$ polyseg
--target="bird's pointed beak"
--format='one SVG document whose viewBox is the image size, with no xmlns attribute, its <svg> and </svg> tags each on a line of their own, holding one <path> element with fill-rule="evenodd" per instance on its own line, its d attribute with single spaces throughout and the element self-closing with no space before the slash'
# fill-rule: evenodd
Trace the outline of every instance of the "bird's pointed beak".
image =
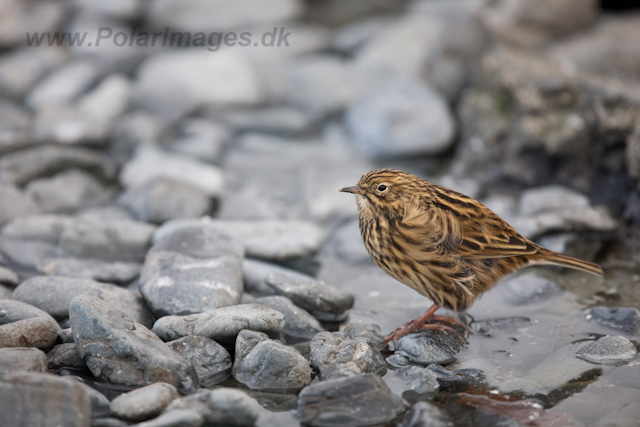
<svg viewBox="0 0 640 427">
<path fill-rule="evenodd" d="M 355 194 L 364 194 L 365 190 L 358 185 L 354 185 L 356 186 L 346 187 L 339 190 L 341 192 L 345 192 Z"/>
</svg>

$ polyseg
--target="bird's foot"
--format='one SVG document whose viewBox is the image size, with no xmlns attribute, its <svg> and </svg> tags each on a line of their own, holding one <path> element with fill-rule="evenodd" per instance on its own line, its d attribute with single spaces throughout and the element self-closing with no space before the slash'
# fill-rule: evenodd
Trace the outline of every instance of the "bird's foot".
<svg viewBox="0 0 640 427">
<path fill-rule="evenodd" d="M 434 320 L 435 320 L 453 325 L 457 325 L 461 327 L 469 333 L 472 333 L 472 331 L 466 324 L 455 318 L 450 316 L 444 316 L 434 315 L 429 319 Z"/>
<path fill-rule="evenodd" d="M 447 323 L 460 326 L 470 333 L 471 331 L 469 327 L 460 321 L 450 316 L 439 316 L 431 314 L 428 316 L 424 315 L 410 321 L 398 328 L 383 340 L 380 344 L 385 346 L 390 342 L 395 342 L 404 336 L 420 330 L 430 330 L 447 331 L 451 332 L 464 341 L 467 341 L 461 334 L 452 327 L 438 323 L 424 323 L 428 320 L 434 320 Z"/>
</svg>

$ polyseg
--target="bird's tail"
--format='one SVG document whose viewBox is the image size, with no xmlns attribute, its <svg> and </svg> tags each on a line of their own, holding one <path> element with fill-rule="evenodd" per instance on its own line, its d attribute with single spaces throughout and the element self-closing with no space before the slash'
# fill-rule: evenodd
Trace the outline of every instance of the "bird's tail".
<svg viewBox="0 0 640 427">
<path fill-rule="evenodd" d="M 534 262 L 542 264 L 549 264 L 580 270 L 589 273 L 599 275 L 603 274 L 602 268 L 597 264 L 554 252 L 543 248 L 542 247 L 536 255 L 540 256 Z"/>
</svg>

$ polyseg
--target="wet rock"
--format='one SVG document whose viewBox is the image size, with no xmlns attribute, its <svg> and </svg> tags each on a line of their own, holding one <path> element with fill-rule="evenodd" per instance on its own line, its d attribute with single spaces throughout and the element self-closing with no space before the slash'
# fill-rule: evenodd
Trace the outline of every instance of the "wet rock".
<svg viewBox="0 0 640 427">
<path fill-rule="evenodd" d="M 46 361 L 47 365 L 50 370 L 56 370 L 62 368 L 71 368 L 81 370 L 87 370 L 86 364 L 80 355 L 74 343 L 66 343 L 54 346 L 46 355 Z"/>
<path fill-rule="evenodd" d="M 631 307 L 620 307 L 616 308 L 606 307 L 593 307 L 588 310 L 587 317 L 588 320 L 592 320 L 601 325 L 607 327 L 621 330 L 629 334 L 636 334 L 640 332 L 640 313 L 637 308 Z"/>
<path fill-rule="evenodd" d="M 77 60 L 68 63 L 58 68 L 40 81 L 32 89 L 26 98 L 26 104 L 31 108 L 35 109 L 49 105 L 64 105 L 69 103 L 92 85 L 98 79 L 100 71 L 97 64 L 89 60 Z"/>
<path fill-rule="evenodd" d="M 340 331 L 353 336 L 360 337 L 367 339 L 370 343 L 376 346 L 385 338 L 382 334 L 379 325 L 371 324 L 350 322 L 340 326 Z"/>
<path fill-rule="evenodd" d="M 516 277 L 508 279 L 502 283 L 506 290 L 505 299 L 509 304 L 518 306 L 543 301 L 557 296 L 563 293 L 562 288 L 555 282 L 534 274 L 523 274 Z"/>
<path fill-rule="evenodd" d="M 177 220 L 171 221 L 159 227 L 154 237 L 155 242 L 167 235 L 186 227 L 199 226 L 213 229 L 229 236 L 243 245 L 247 256 L 267 260 L 282 261 L 294 258 L 309 257 L 318 250 L 322 242 L 323 236 L 322 230 L 314 223 L 303 221 L 246 221 L 218 220 L 204 217 L 197 220 Z"/>
<path fill-rule="evenodd" d="M 193 392 L 198 386 L 197 376 L 191 364 L 172 350 L 149 330 L 98 298 L 91 296 L 80 295 L 72 300 L 69 309 L 71 326 L 78 351 L 95 377 L 107 383 L 134 386 L 141 386 L 156 382 L 168 382 L 184 393 Z"/>
<path fill-rule="evenodd" d="M 102 221 L 86 218 L 80 218 L 66 225 L 60 237 L 59 246 L 64 252 L 72 256 L 91 258 L 107 261 L 122 261 L 127 262 L 144 260 L 155 227 L 145 223 L 129 220 L 119 221 L 121 220 Z"/>
<path fill-rule="evenodd" d="M 208 390 L 202 389 L 192 395 L 178 399 L 171 403 L 165 412 L 166 415 L 179 412 L 183 413 L 187 411 L 201 415 L 204 419 L 206 425 L 217 425 L 243 427 L 253 426 L 257 420 L 260 412 L 260 407 L 252 398 L 243 391 L 237 389 L 225 388 L 219 388 L 212 390 Z"/>
<path fill-rule="evenodd" d="M 0 284 L 9 286 L 13 287 L 17 286 L 20 282 L 20 277 L 12 270 L 6 267 L 0 266 Z"/>
<path fill-rule="evenodd" d="M 53 346 L 57 339 L 57 332 L 60 328 L 57 322 L 47 313 L 37 308 L 23 302 L 6 299 L 0 301 L 0 348 L 5 347 L 34 347 L 42 349 L 47 349 Z"/>
<path fill-rule="evenodd" d="M 432 371 L 425 368 L 414 366 L 408 366 L 397 371 L 404 379 L 406 383 L 405 390 L 403 393 L 403 397 L 412 401 L 419 400 L 426 398 L 431 399 L 436 395 L 440 387 L 436 374 Z"/>
<path fill-rule="evenodd" d="M 251 389 L 285 393 L 296 392 L 308 385 L 311 381 L 311 370 L 305 358 L 294 349 L 274 340 L 270 340 L 266 334 L 249 330 L 244 330 L 239 333 L 236 343 L 236 350 L 232 373 L 236 380 Z"/>
<path fill-rule="evenodd" d="M 167 26 L 174 27 L 181 30 L 196 32 L 226 31 L 259 23 L 284 22 L 296 17 L 302 10 L 302 3 L 296 0 L 268 0 L 256 6 L 251 2 L 240 2 L 233 6 L 222 2 L 213 2 L 193 0 L 186 2 L 181 2 L 173 0 L 162 0 L 153 4 L 148 12 L 148 16 L 154 26 L 160 28 Z M 175 14 L 176 8 L 180 8 L 181 14 Z M 238 10 L 244 10 L 243 14 L 238 14 Z M 210 15 L 214 18 L 204 18 Z"/>
<path fill-rule="evenodd" d="M 110 195 L 107 189 L 92 175 L 80 170 L 71 169 L 66 171 L 61 172 L 50 178 L 43 178 L 31 181 L 26 187 L 26 192 L 39 206 L 42 212 L 55 213 L 71 213 L 83 207 L 90 206 L 105 200 Z"/>
<path fill-rule="evenodd" d="M 197 218 L 209 213 L 212 208 L 212 201 L 206 193 L 199 189 L 174 178 L 161 177 L 152 180 L 141 186 L 132 188 L 124 192 L 118 199 L 118 203 L 130 212 L 135 219 L 146 222 L 161 223 L 174 219 L 183 218 Z"/>
<path fill-rule="evenodd" d="M 91 259 L 84 259 L 69 257 L 62 257 L 60 258 L 47 258 L 43 260 L 36 266 L 38 271 L 43 274 L 53 276 L 59 276 L 91 279 L 102 282 L 121 284 L 125 284 L 129 283 L 139 276 L 142 267 L 139 263 L 121 262 L 108 262 Z"/>
<path fill-rule="evenodd" d="M 342 332 L 319 332 L 310 343 L 310 361 L 312 366 L 318 373 L 320 379 L 324 380 L 369 373 L 385 376 L 387 369 L 383 356 L 373 343 L 364 338 L 349 335 Z"/>
<path fill-rule="evenodd" d="M 224 381 L 231 375 L 232 361 L 230 354 L 225 348 L 213 340 L 203 336 L 191 335 L 172 341 L 167 342 L 167 345 L 191 363 L 195 368 L 201 387 L 207 388 Z"/>
<path fill-rule="evenodd" d="M 562 210 L 568 208 L 586 208 L 590 206 L 589 198 L 578 192 L 568 188 L 556 185 L 551 186 L 540 187 L 524 190 L 521 195 L 519 205 L 519 212 L 523 215 L 531 215 L 546 211 L 553 211 Z"/>
<path fill-rule="evenodd" d="M 0 374 L 9 374 L 19 372 L 47 372 L 47 357 L 43 351 L 35 348 L 0 348 Z"/>
<path fill-rule="evenodd" d="M 291 281 L 296 282 L 313 281 L 313 278 L 297 271 L 286 268 L 279 265 L 268 263 L 263 261 L 246 258 L 243 262 L 243 275 L 245 291 L 255 296 L 266 296 L 273 295 L 274 291 L 266 282 L 266 278 L 273 273 L 287 276 Z"/>
<path fill-rule="evenodd" d="M 73 380 L 46 373 L 16 373 L 3 376 L 0 380 L 0 424 L 8 426 L 15 425 L 55 427 L 56 426 L 75 426 L 89 427 L 91 423 L 92 407 L 90 398 L 82 386 Z"/>
<path fill-rule="evenodd" d="M 157 320 L 153 327 L 153 331 L 161 338 L 166 341 L 173 340 L 189 335 L 198 335 L 210 338 L 223 345 L 229 345 L 234 343 L 239 332 L 246 329 L 266 333 L 270 338 L 283 340 L 284 316 L 279 312 L 268 307 L 256 304 L 244 304 L 235 306 L 221 308 L 187 316 L 166 316 Z"/>
<path fill-rule="evenodd" d="M 8 101 L 0 99 L 0 153 L 10 152 L 32 144 L 29 137 L 31 122 L 29 115 L 18 106 Z M 0 69 L 0 77 L 2 72 Z"/>
<path fill-rule="evenodd" d="M 62 106 L 55 104 L 41 106 L 36 113 L 32 135 L 34 142 L 41 143 L 105 145 L 113 122 L 117 117 L 124 113 L 127 108 L 130 90 L 130 82 L 124 75 L 112 74 L 107 77 L 88 93 L 69 106 Z"/>
<path fill-rule="evenodd" d="M 179 230 L 158 241 L 152 248 L 147 257 L 139 283 L 141 293 L 153 311 L 159 315 L 170 315 L 199 313 L 203 311 L 234 305 L 239 302 L 243 289 L 241 268 L 243 256 L 242 247 L 223 234 L 211 229 L 200 227 L 188 227 Z"/>
<path fill-rule="evenodd" d="M 637 350 L 634 344 L 626 338 L 621 336 L 604 336 L 595 341 L 589 341 L 578 343 L 574 350 L 577 357 L 588 362 L 599 364 L 620 364 L 629 361 L 635 357 Z"/>
<path fill-rule="evenodd" d="M 493 3 L 487 7 L 482 15 L 484 25 L 492 32 L 495 37 L 508 42 L 526 46 L 540 46 L 559 36 L 570 33 L 587 26 L 597 19 L 599 12 L 599 3 L 594 0 L 583 1 L 575 0 L 552 1 L 546 0 L 542 3 L 534 5 L 524 0 L 512 0 Z"/>
<path fill-rule="evenodd" d="M 177 133 L 168 148 L 172 151 L 196 158 L 202 161 L 212 163 L 219 163 L 224 150 L 231 140 L 231 133 L 223 126 L 204 119 L 190 119 L 180 123 Z"/>
<path fill-rule="evenodd" d="M 313 279 L 310 281 L 293 281 L 291 276 L 279 274 L 270 274 L 265 280 L 267 285 L 273 290 L 275 294 L 285 296 L 291 300 L 294 304 L 308 311 L 315 317 L 320 320 L 335 321 L 343 320 L 346 316 L 346 311 L 353 307 L 354 301 L 354 296 L 324 283 L 324 282 Z"/>
<path fill-rule="evenodd" d="M 117 396 L 111 403 L 111 411 L 116 417 L 130 421 L 141 422 L 153 418 L 159 415 L 171 402 L 179 397 L 179 393 L 173 385 L 167 383 L 159 382 Z"/>
<path fill-rule="evenodd" d="M 237 304 L 242 294 L 242 285 L 240 280 L 229 280 L 235 277 L 240 278 L 240 259 L 232 256 L 225 256 L 209 259 L 198 259 L 176 253 L 166 252 L 157 252 L 148 254 L 139 282 L 140 290 L 151 310 L 158 316 L 191 314 Z"/>
<path fill-rule="evenodd" d="M 30 304 L 43 310 L 50 314 L 56 319 L 61 321 L 69 318 L 69 304 L 77 295 L 91 295 L 101 299 L 111 306 L 119 310 L 141 324 L 151 326 L 153 322 L 152 316 L 141 297 L 133 292 L 111 284 L 97 282 L 89 279 L 72 278 L 53 276 L 37 276 L 24 281 L 15 290 L 13 294 L 14 299 Z"/>
<path fill-rule="evenodd" d="M 354 104 L 348 111 L 346 117 L 346 124 L 353 137 L 353 142 L 358 150 L 371 157 L 421 155 L 442 153 L 451 146 L 456 129 L 454 120 L 445 99 L 435 91 L 421 83 L 410 81 L 399 81 L 382 87 L 378 92 Z"/>
<path fill-rule="evenodd" d="M 363 426 L 384 424 L 389 422 L 404 412 L 405 408 L 400 398 L 394 395 L 379 376 L 372 374 L 365 374 L 356 376 L 341 378 L 315 383 L 305 388 L 299 395 L 298 402 L 297 414 L 302 423 L 312 426 L 338 425 Z"/>
<path fill-rule="evenodd" d="M 464 347 L 465 343 L 461 338 L 447 331 L 428 330 L 420 333 L 414 333 L 401 337 L 397 342 L 395 346 L 395 354 L 406 357 L 413 362 L 425 365 L 429 365 L 435 363 L 445 364 L 453 361 L 457 353 Z"/>
<path fill-rule="evenodd" d="M 223 176 L 219 169 L 212 165 L 201 162 L 190 157 L 174 153 L 167 153 L 155 147 L 144 145 L 137 149 L 134 156 L 121 170 L 119 179 L 122 185 L 128 189 L 137 188 L 149 183 L 158 178 L 170 178 L 198 189 L 210 197 L 216 197 L 221 193 L 223 184 Z"/>
<path fill-rule="evenodd" d="M 324 327 L 310 314 L 305 310 L 295 305 L 288 298 L 280 296 L 268 296 L 266 297 L 256 298 L 253 302 L 259 304 L 264 305 L 280 312 L 284 315 L 285 319 L 284 332 L 288 342 L 294 342 L 307 341 L 313 338 L 319 332 L 324 331 Z"/>
<path fill-rule="evenodd" d="M 0 158 L 0 179 L 17 185 L 23 185 L 34 179 L 55 174 L 69 168 L 77 168 L 89 171 L 100 178 L 108 181 L 115 177 L 116 166 L 112 159 L 104 154 L 86 148 L 51 145 L 45 145 L 26 149 L 6 154 Z"/>
<path fill-rule="evenodd" d="M 246 57 L 233 49 L 220 50 L 214 54 L 204 49 L 187 49 L 180 51 L 165 52 L 151 56 L 139 67 L 134 88 L 134 96 L 136 104 L 171 119 L 176 119 L 199 107 L 209 104 L 255 105 L 263 100 L 263 89 L 257 77 L 256 71 Z"/>
<path fill-rule="evenodd" d="M 410 411 L 405 414 L 397 425 L 399 427 L 450 427 L 454 424 L 449 415 L 439 407 L 432 403 L 424 401 L 420 401 L 413 406 Z"/>
<path fill-rule="evenodd" d="M 68 50 L 62 47 L 57 47 L 49 46 L 45 49 L 35 49 L 28 47 L 20 49 L 16 49 L 4 54 L 0 60 L 0 93 L 4 97 L 16 100 L 21 99 L 34 85 L 39 79 L 48 74 L 49 74 L 67 60 L 68 56 Z"/>
<path fill-rule="evenodd" d="M 13 185 L 5 184 L 0 184 L 0 225 L 15 219 L 39 213 L 40 209 L 36 203 L 30 195 L 26 194 Z"/>
<path fill-rule="evenodd" d="M 426 369 L 434 373 L 441 389 L 454 393 L 458 392 L 462 392 L 472 387 L 480 387 L 486 384 L 486 376 L 481 370 L 470 368 L 464 369 L 460 369 L 453 371 L 449 370 L 438 364 L 435 363 L 428 366 Z"/>
</svg>

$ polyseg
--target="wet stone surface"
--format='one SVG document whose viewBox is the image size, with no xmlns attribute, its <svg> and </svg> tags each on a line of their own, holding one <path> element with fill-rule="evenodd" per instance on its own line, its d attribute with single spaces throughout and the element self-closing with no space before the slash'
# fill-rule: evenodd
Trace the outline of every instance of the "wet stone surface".
<svg viewBox="0 0 640 427">
<path fill-rule="evenodd" d="M 79 295 L 90 295 L 100 298 L 115 308 L 121 311 L 134 320 L 146 326 L 151 326 L 153 322 L 153 317 L 140 296 L 126 289 L 110 284 L 102 283 L 88 279 L 71 278 L 54 276 L 37 276 L 24 281 L 14 290 L 13 298 L 32 305 L 41 309 L 52 315 L 56 320 L 63 321 L 69 317 L 69 305 L 73 298 Z"/>
<path fill-rule="evenodd" d="M 366 374 L 318 382 L 304 389 L 299 395 L 298 402 L 297 415 L 303 423 L 314 426 L 330 425 L 340 423 L 344 425 L 359 426 L 382 424 L 389 422 L 405 411 L 405 407 L 399 398 L 392 394 L 382 379 L 375 374 Z"/>
<path fill-rule="evenodd" d="M 605 336 L 594 342 L 582 342 L 577 344 L 574 350 L 577 357 L 588 362 L 599 364 L 618 364 L 627 362 L 631 360 L 636 356 L 637 352 L 636 346 L 629 340 L 621 336 Z"/>
<path fill-rule="evenodd" d="M 285 318 L 284 333 L 288 343 L 293 343 L 303 341 L 308 341 L 314 338 L 318 332 L 324 331 L 324 327 L 307 311 L 297 306 L 288 298 L 281 296 L 268 296 L 254 299 L 253 302 L 264 305 L 282 313 Z"/>
<path fill-rule="evenodd" d="M 121 419 L 140 422 L 153 418 L 160 414 L 171 402 L 179 397 L 179 394 L 175 387 L 170 384 L 158 382 L 129 392 L 122 394 L 114 399 L 111 403 L 110 408 L 113 415 Z"/>
<path fill-rule="evenodd" d="M 240 332 L 236 344 L 235 358 L 232 373 L 236 380 L 251 389 L 269 391 L 281 393 L 296 392 L 308 385 L 311 381 L 311 370 L 305 358 L 293 348 L 284 345 L 278 341 L 269 339 L 267 334 L 245 330 Z"/>
<path fill-rule="evenodd" d="M 176 412 L 187 411 L 193 413 L 199 414 L 205 423 L 213 425 L 224 425 L 241 427 L 254 425 L 259 415 L 259 406 L 251 397 L 241 390 L 225 388 L 217 388 L 219 389 L 209 390 L 202 389 L 190 396 L 180 398 L 171 403 L 165 411 L 166 416 Z"/>
<path fill-rule="evenodd" d="M 382 376 L 386 374 L 387 368 L 383 357 L 378 349 L 367 339 L 350 335 L 342 332 L 322 332 L 317 334 L 310 344 L 310 361 L 312 366 L 318 373 L 320 379 L 325 380 L 368 373 L 372 373 Z"/>
<path fill-rule="evenodd" d="M 621 330 L 626 333 L 634 335 L 640 333 L 640 313 L 637 308 L 629 307 L 609 308 L 611 307 L 594 307 L 587 311 L 587 319 L 609 328 Z"/>
<path fill-rule="evenodd" d="M 213 340 L 203 336 L 194 335 L 190 335 L 179 339 L 167 342 L 167 345 L 186 359 L 194 366 L 201 386 L 206 388 L 222 382 L 230 376 L 233 362 L 227 350 L 219 344 Z"/>
<path fill-rule="evenodd" d="M 430 331 L 421 332 L 410 334 L 400 338 L 395 345 L 395 355 L 403 356 L 413 362 L 425 365 L 436 363 L 450 363 L 464 346 L 465 342 L 459 337 L 450 332 Z"/>
<path fill-rule="evenodd" d="M 69 310 L 71 325 L 74 336 L 74 341 L 79 353 L 95 377 L 109 383 L 133 386 L 140 386 L 159 381 L 169 382 L 182 392 L 193 392 L 198 386 L 198 380 L 193 365 L 173 351 L 148 329 L 96 297 L 88 296 L 78 296 L 72 300 Z"/>
<path fill-rule="evenodd" d="M 166 341 L 174 340 L 189 335 L 198 335 L 210 338 L 223 345 L 232 345 L 241 330 L 248 329 L 255 331 L 264 332 L 273 339 L 279 339 L 283 340 L 284 318 L 283 314 L 268 307 L 256 304 L 246 304 L 231 307 L 227 307 L 186 316 L 166 316 L 157 320 L 153 327 L 153 331 L 161 338 Z"/>
<path fill-rule="evenodd" d="M 354 302 L 354 296 L 317 280 L 307 281 L 291 281 L 292 277 L 274 273 L 265 278 L 266 284 L 278 295 L 282 295 L 288 298 L 295 304 L 308 311 L 315 317 L 320 320 L 331 321 L 338 321 L 343 320 L 346 316 L 346 311 L 352 307 Z"/>
</svg>

